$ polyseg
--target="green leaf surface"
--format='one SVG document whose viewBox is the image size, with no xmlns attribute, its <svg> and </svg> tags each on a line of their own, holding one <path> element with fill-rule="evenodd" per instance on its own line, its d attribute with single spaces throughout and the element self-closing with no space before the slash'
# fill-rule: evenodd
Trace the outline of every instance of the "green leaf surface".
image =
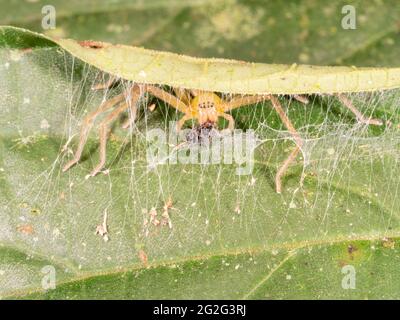
<svg viewBox="0 0 400 320">
<path fill-rule="evenodd" d="M 285 128 L 268 103 L 241 108 L 232 112 L 239 129 L 253 129 L 263 142 L 255 151 L 255 168 L 250 176 L 236 176 L 236 165 L 165 164 L 149 169 L 144 134 L 153 128 L 167 128 L 168 122 L 181 116 L 155 99 L 156 108 L 152 113 L 141 108 L 136 130 L 128 132 L 116 124 L 108 144 L 107 165 L 108 173 L 85 179 L 98 160 L 97 130 L 93 130 L 80 164 L 63 174 L 61 169 L 76 148 L 79 126 L 85 114 L 96 108 L 102 100 L 120 92 L 126 86 L 125 82 L 109 91 L 92 91 L 90 87 L 108 76 L 48 42 L 31 38 L 27 46 L 36 47 L 31 51 L 18 49 L 26 39 L 16 36 L 6 38 L 4 32 L 0 37 L 0 132 L 0 297 L 5 298 L 95 298 L 161 298 L 283 299 L 288 298 L 399 298 L 399 249 L 400 179 L 398 173 L 400 154 L 399 90 L 349 95 L 365 116 L 373 116 L 386 121 L 380 128 L 357 124 L 353 116 L 334 97 L 310 96 L 310 104 L 304 105 L 285 97 L 279 98 L 290 118 L 305 140 L 304 153 L 290 169 L 284 180 L 284 192 L 276 195 L 274 188 L 275 172 L 294 146 Z M 257 12 L 263 11 L 258 21 L 275 21 L 278 32 L 266 28 L 263 35 L 248 35 L 252 27 L 236 30 L 233 22 L 227 30 L 212 29 L 210 35 L 218 38 L 212 47 L 204 47 L 195 34 L 207 13 L 209 1 L 186 6 L 168 6 L 157 0 L 152 7 L 118 4 L 113 9 L 100 0 L 96 11 L 73 5 L 74 11 L 60 4 L 54 4 L 63 14 L 58 23 L 67 37 L 146 45 L 151 48 L 205 56 L 213 56 L 279 63 L 335 63 L 341 59 L 352 64 L 397 67 L 396 42 L 392 45 L 385 39 L 398 37 L 395 28 L 395 2 L 388 1 L 374 12 L 374 23 L 361 23 L 354 36 L 340 30 L 340 14 L 323 19 L 320 12 L 329 7 L 312 1 L 272 2 L 235 2 L 234 8 L 252 11 L 252 18 L 241 23 L 255 23 Z M 121 21 L 121 14 L 142 16 L 145 11 L 156 29 L 137 43 L 125 32 L 101 32 L 113 21 Z M 19 15 L 2 13 L 1 20 L 20 26 L 32 26 L 41 19 L 39 11 Z M 300 2 L 309 13 L 310 34 L 303 43 L 293 40 L 299 33 Z M 56 290 L 43 290 L 44 266 L 54 266 L 56 273 Z M 163 221 L 163 207 L 170 197 L 174 203 L 169 212 L 172 225 L 148 223 L 155 208 L 158 220 Z M 356 289 L 342 288 L 344 266 L 353 266 L 356 272 Z M 105 211 L 108 215 L 109 242 L 94 233 L 102 222 Z M 332 27 L 334 20 L 340 37 L 319 37 L 317 30 Z M 148 30 L 142 20 L 129 19 L 130 30 L 141 27 Z M 223 18 L 226 3 L 218 2 L 214 10 Z M 308 62 L 297 59 L 305 48 L 310 48 Z M 358 42 L 351 54 L 342 52 L 357 38 Z M 157 18 L 157 12 L 165 20 L 163 25 Z M 305 185 L 299 187 L 302 172 Z"/>
</svg>

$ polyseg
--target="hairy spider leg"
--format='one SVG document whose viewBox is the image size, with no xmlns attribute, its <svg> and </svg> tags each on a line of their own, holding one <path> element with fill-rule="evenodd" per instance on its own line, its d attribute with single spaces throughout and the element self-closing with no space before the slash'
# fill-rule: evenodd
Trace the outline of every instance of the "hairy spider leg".
<svg viewBox="0 0 400 320">
<path fill-rule="evenodd" d="M 139 91 L 137 86 L 134 86 L 131 90 L 131 103 L 127 103 L 127 101 L 122 101 L 127 98 L 127 93 L 125 92 L 106 101 L 102 103 L 98 109 L 90 113 L 84 120 L 82 126 L 81 132 L 79 138 L 79 143 L 73 159 L 68 162 L 63 168 L 62 171 L 65 172 L 79 161 L 82 155 L 83 149 L 86 143 L 89 133 L 93 126 L 95 120 L 98 115 L 110 109 L 116 105 L 116 104 L 121 103 L 121 105 L 106 118 L 100 125 L 101 126 L 107 119 L 113 115 L 115 115 L 115 111 L 119 111 L 113 119 L 126 109 L 129 105 L 133 108 L 136 108 L 136 103 L 139 98 Z M 105 134 L 100 131 L 100 135 L 101 137 Z M 102 146 L 101 141 L 100 142 L 100 154 Z M 94 170 L 91 174 L 93 175 Z"/>
<path fill-rule="evenodd" d="M 223 113 L 219 115 L 227 120 L 228 120 L 228 128 L 232 130 L 234 129 L 235 125 L 234 119 L 231 115 L 226 113 L 227 112 L 240 107 L 243 106 L 248 105 L 267 100 L 271 100 L 269 95 L 253 95 L 255 96 L 250 96 L 236 97 L 227 102 L 224 102 L 223 109 L 224 113 Z"/>
<path fill-rule="evenodd" d="M 296 94 L 291 96 L 293 97 L 293 98 L 298 101 L 304 104 L 308 104 L 309 103 L 309 99 L 306 97 L 302 95 L 298 95 Z"/>
<path fill-rule="evenodd" d="M 110 129 L 110 124 L 123 112 L 129 107 L 129 103 L 136 106 L 136 102 L 139 100 L 140 94 L 137 90 L 132 96 L 131 100 L 129 102 L 124 102 L 120 103 L 118 107 L 109 114 L 99 125 L 100 149 L 100 160 L 97 166 L 93 170 L 90 175 L 94 176 L 99 173 L 104 166 L 106 161 L 106 148 L 107 140 Z"/>
<path fill-rule="evenodd" d="M 122 128 L 125 129 L 132 127 L 135 121 L 137 116 L 138 108 L 137 103 L 140 98 L 140 92 L 134 91 L 129 95 L 131 96 L 127 96 L 126 103 L 128 103 L 129 110 L 128 113 L 128 119 L 122 124 Z M 134 95 L 139 95 L 136 97 L 132 96 L 132 95 L 133 92 Z M 134 103 L 132 102 L 137 101 Z M 127 102 L 130 101 L 130 103 Z"/>
<path fill-rule="evenodd" d="M 189 105 L 191 100 L 192 99 L 190 90 L 185 89 L 181 88 L 174 88 L 173 90 L 175 94 L 178 98 L 180 100 L 184 103 L 184 104 Z"/>
<path fill-rule="evenodd" d="M 100 105 L 98 109 L 90 113 L 84 120 L 81 126 L 81 130 L 80 134 L 79 143 L 73 159 L 68 162 L 63 168 L 62 171 L 64 172 L 77 163 L 80 159 L 90 131 L 93 126 L 95 118 L 100 114 L 110 109 L 123 100 L 126 95 L 123 93 L 108 100 L 104 102 Z"/>
<path fill-rule="evenodd" d="M 382 125 L 383 123 L 381 120 L 373 118 L 366 118 L 352 103 L 345 95 L 341 94 L 335 94 L 345 107 L 346 107 L 355 115 L 358 122 L 370 125 Z"/>
<path fill-rule="evenodd" d="M 178 121 L 177 126 L 177 131 L 179 131 L 187 120 L 193 119 L 194 117 L 189 106 L 188 106 L 182 101 L 177 97 L 161 89 L 154 86 L 148 85 L 144 85 L 143 90 L 150 93 L 161 100 L 173 107 L 184 114 L 184 116 Z"/>
<path fill-rule="evenodd" d="M 144 92 L 149 92 L 149 93 L 175 108 L 183 113 L 187 113 L 189 107 L 178 98 L 175 96 L 161 89 L 154 86 L 148 85 L 147 85 L 140 86 Z"/>
<path fill-rule="evenodd" d="M 295 159 L 300 150 L 303 145 L 303 140 L 300 136 L 287 116 L 277 98 L 271 95 L 271 102 L 275 110 L 278 114 L 284 124 L 293 137 L 296 143 L 296 147 L 290 154 L 279 169 L 275 177 L 275 184 L 277 193 L 281 193 L 282 189 L 282 178 L 286 172 L 289 166 Z"/>
</svg>

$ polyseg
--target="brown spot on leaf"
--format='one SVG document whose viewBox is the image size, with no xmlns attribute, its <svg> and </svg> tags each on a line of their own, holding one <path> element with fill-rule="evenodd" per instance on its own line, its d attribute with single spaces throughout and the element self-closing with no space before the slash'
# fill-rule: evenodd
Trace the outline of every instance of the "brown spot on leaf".
<svg viewBox="0 0 400 320">
<path fill-rule="evenodd" d="M 141 261 L 146 268 L 148 262 L 148 258 L 146 252 L 144 250 L 140 249 L 138 252 L 138 256 Z"/>
<path fill-rule="evenodd" d="M 82 41 L 78 41 L 79 44 L 83 47 L 95 49 L 99 49 L 104 47 L 104 43 L 97 41 L 89 40 L 86 40 Z"/>
<path fill-rule="evenodd" d="M 27 224 L 25 225 L 21 225 L 17 226 L 17 231 L 27 235 L 30 235 L 34 233 L 34 230 L 32 225 Z"/>
</svg>

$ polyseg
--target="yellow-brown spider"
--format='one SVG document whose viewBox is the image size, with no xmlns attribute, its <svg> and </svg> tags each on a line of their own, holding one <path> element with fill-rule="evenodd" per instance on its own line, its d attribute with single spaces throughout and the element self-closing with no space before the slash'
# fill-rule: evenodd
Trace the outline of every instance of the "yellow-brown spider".
<svg viewBox="0 0 400 320">
<path fill-rule="evenodd" d="M 177 130 L 180 130 L 186 121 L 191 120 L 197 120 L 200 126 L 207 125 L 216 125 L 218 118 L 221 117 L 228 121 L 228 129 L 234 130 L 234 118 L 227 112 L 245 105 L 249 105 L 268 100 L 271 101 L 273 107 L 294 139 L 296 146 L 278 170 L 275 179 L 276 192 L 280 193 L 282 189 L 282 184 L 281 180 L 287 169 L 294 160 L 301 149 L 303 145 L 303 140 L 297 132 L 287 116 L 277 98 L 272 95 L 258 95 L 236 96 L 229 100 L 224 100 L 214 93 L 197 90 L 174 89 L 175 96 L 153 85 L 138 84 L 134 84 L 126 91 L 102 103 L 97 110 L 89 114 L 84 120 L 81 130 L 79 144 L 73 159 L 68 162 L 63 168 L 64 172 L 79 161 L 90 130 L 94 123 L 96 116 L 117 106 L 99 125 L 100 145 L 100 161 L 90 175 L 95 176 L 104 167 L 106 160 L 106 148 L 107 138 L 110 128 L 110 124 L 123 112 L 130 108 L 131 115 L 130 118 L 123 126 L 125 128 L 129 127 L 136 117 L 137 111 L 137 104 L 140 98 L 143 94 L 148 93 L 156 97 L 184 114 L 182 118 L 178 121 Z M 342 95 L 337 95 L 340 101 L 355 114 L 359 122 L 378 125 L 382 124 L 381 120 L 364 118 L 361 112 L 354 107 L 349 99 Z M 304 103 L 308 103 L 307 98 L 299 95 L 293 95 L 293 98 Z M 115 79 L 111 79 L 106 85 L 94 87 L 98 89 L 109 87 Z"/>
</svg>

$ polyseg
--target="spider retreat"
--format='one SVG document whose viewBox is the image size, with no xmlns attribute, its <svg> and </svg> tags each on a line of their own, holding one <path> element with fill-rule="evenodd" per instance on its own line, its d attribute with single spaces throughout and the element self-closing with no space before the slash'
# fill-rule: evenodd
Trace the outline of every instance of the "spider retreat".
<svg viewBox="0 0 400 320">
<path fill-rule="evenodd" d="M 134 84 L 121 94 L 114 97 L 102 103 L 97 110 L 90 113 L 83 121 L 78 146 L 73 158 L 63 168 L 64 173 L 79 161 L 90 131 L 94 124 L 95 118 L 100 114 L 113 110 L 98 124 L 100 143 L 100 160 L 89 176 L 95 176 L 102 170 L 106 161 L 106 145 L 111 123 L 116 120 L 123 111 L 130 110 L 130 118 L 121 126 L 126 129 L 134 123 L 137 113 L 137 105 L 141 97 L 147 93 L 163 101 L 183 114 L 177 124 L 177 131 L 181 129 L 185 122 L 189 120 L 197 120 L 200 127 L 216 127 L 218 118 L 222 117 L 228 121 L 228 129 L 234 130 L 235 125 L 234 118 L 228 112 L 239 107 L 269 100 L 274 109 L 293 138 L 296 146 L 277 171 L 275 179 L 276 193 L 282 193 L 282 178 L 290 165 L 294 162 L 303 145 L 303 140 L 296 130 L 287 116 L 277 97 L 269 94 L 259 95 L 235 96 L 229 100 L 222 99 L 216 93 L 198 90 L 178 89 L 173 89 L 175 95 L 153 85 L 141 84 Z M 335 94 L 338 98 L 356 117 L 360 123 L 379 125 L 384 124 L 379 119 L 365 118 L 346 96 L 342 94 Z M 112 86 L 117 81 L 113 78 L 104 85 L 97 85 L 92 89 L 104 89 Z M 309 103 L 308 99 L 300 95 L 292 95 L 293 98 L 305 104 Z"/>
</svg>

